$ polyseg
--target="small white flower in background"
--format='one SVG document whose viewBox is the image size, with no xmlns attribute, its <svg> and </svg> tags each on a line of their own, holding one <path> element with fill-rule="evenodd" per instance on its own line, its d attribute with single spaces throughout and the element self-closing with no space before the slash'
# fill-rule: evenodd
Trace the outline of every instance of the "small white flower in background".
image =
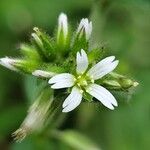
<svg viewBox="0 0 150 150">
<path fill-rule="evenodd" d="M 92 22 L 89 22 L 87 18 L 83 18 L 80 22 L 79 26 L 77 30 L 77 34 L 79 37 L 80 38 L 85 35 L 87 41 L 88 40 L 89 40 L 90 37 L 92 32 Z"/>
<path fill-rule="evenodd" d="M 5 67 L 9 69 L 14 71 L 18 71 L 18 69 L 13 66 L 13 65 L 18 61 L 7 57 L 3 58 L 0 59 L 0 64 Z"/>
<path fill-rule="evenodd" d="M 68 23 L 66 14 L 62 13 L 59 15 L 58 22 L 58 33 L 57 37 L 59 38 L 62 31 L 63 32 L 63 36 L 65 40 L 66 39 L 68 34 Z"/>
<path fill-rule="evenodd" d="M 54 73 L 52 72 L 49 72 L 41 70 L 34 70 L 36 71 L 32 72 L 32 75 L 39 77 L 48 78 L 52 77 L 57 74 Z"/>
<path fill-rule="evenodd" d="M 83 49 L 82 48 L 81 52 L 77 52 L 76 63 L 77 63 L 76 70 L 76 75 L 74 75 L 67 73 L 63 73 L 56 75 L 49 80 L 49 84 L 53 84 L 50 88 L 57 89 L 73 87 L 71 92 L 70 94 L 65 100 L 63 104 L 63 112 L 67 112 L 71 111 L 77 107 L 81 102 L 83 95 L 84 92 L 86 92 L 100 101 L 103 105 L 112 110 L 115 108 L 113 107 L 118 105 L 116 100 L 114 97 L 108 90 L 101 86 L 94 83 L 94 81 L 99 79 L 111 72 L 115 69 L 119 62 L 117 59 L 116 61 L 114 56 L 112 56 L 108 57 L 102 60 L 91 68 L 89 70 L 88 67 L 88 59 L 87 55 Z"/>
</svg>

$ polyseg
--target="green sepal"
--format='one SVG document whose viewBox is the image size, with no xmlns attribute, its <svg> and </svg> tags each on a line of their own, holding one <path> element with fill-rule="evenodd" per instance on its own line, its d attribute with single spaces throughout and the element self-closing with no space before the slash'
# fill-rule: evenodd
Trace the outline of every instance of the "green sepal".
<svg viewBox="0 0 150 150">
<path fill-rule="evenodd" d="M 81 51 L 81 49 L 85 50 L 87 53 L 88 49 L 89 43 L 86 39 L 85 35 L 80 38 L 77 37 L 79 36 L 76 36 L 72 45 L 71 50 L 72 48 L 72 53 L 75 54 L 79 51 Z"/>
<path fill-rule="evenodd" d="M 43 47 L 42 50 L 46 58 L 51 61 L 54 59 L 55 59 L 55 53 L 56 55 L 54 43 L 53 39 L 49 38 L 51 37 L 43 31 L 36 27 L 33 28 L 33 29 L 36 33 L 42 42 L 43 43 Z"/>
<path fill-rule="evenodd" d="M 55 33 L 56 41 L 56 50 L 59 50 L 57 51 L 63 55 L 65 55 L 68 51 L 70 48 L 71 35 L 69 34 L 71 34 L 70 29 L 70 27 L 68 27 L 68 32 L 66 37 L 65 37 L 62 29 L 59 34 L 57 29 L 56 31 L 56 35 Z"/>
<path fill-rule="evenodd" d="M 102 58 L 104 54 L 104 49 L 102 48 L 95 48 L 91 50 L 90 50 L 88 54 L 89 65 L 90 64 L 92 64 L 94 62 L 99 62 Z"/>
<path fill-rule="evenodd" d="M 85 92 L 84 91 L 83 98 L 89 102 L 92 102 L 93 100 L 93 96 L 92 96 L 89 94 Z"/>
<path fill-rule="evenodd" d="M 25 44 L 21 44 L 20 49 L 20 51 L 23 56 L 28 59 L 35 60 L 39 60 L 40 62 L 40 57 L 35 48 L 32 46 Z"/>
<path fill-rule="evenodd" d="M 66 72 L 65 68 L 62 67 L 55 64 L 45 63 L 43 63 L 40 67 L 39 69 L 41 70 L 48 71 L 56 73 L 61 73 Z"/>
<path fill-rule="evenodd" d="M 44 51 L 43 43 L 39 36 L 35 33 L 32 33 L 32 37 L 31 42 L 32 44 L 35 48 L 43 61 L 48 61 L 48 59 Z"/>
<path fill-rule="evenodd" d="M 14 68 L 15 67 L 20 71 L 24 73 L 27 73 L 32 74 L 33 71 L 37 70 L 40 65 L 41 64 L 37 61 L 26 59 L 20 59 L 19 61 L 14 64 Z"/>
</svg>

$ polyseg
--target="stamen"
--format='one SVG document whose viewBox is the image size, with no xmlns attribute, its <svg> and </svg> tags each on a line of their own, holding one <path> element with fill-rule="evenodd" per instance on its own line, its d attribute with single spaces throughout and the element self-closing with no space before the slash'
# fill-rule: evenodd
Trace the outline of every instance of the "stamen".
<svg viewBox="0 0 150 150">
<path fill-rule="evenodd" d="M 77 84 L 80 88 L 81 85 L 78 83 Z"/>
<path fill-rule="evenodd" d="M 91 82 L 94 83 L 94 79 L 91 79 Z"/>
<path fill-rule="evenodd" d="M 77 79 L 80 79 L 82 77 L 80 76 L 79 75 Z"/>
<path fill-rule="evenodd" d="M 80 90 L 81 95 L 84 91 L 82 90 Z"/>
</svg>

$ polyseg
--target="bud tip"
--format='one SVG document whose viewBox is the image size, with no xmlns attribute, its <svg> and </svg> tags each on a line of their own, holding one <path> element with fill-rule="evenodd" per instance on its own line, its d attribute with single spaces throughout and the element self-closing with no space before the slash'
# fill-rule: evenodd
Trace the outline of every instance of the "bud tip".
<svg viewBox="0 0 150 150">
<path fill-rule="evenodd" d="M 133 85 L 135 87 L 139 85 L 139 83 L 138 82 L 134 82 Z"/>
</svg>

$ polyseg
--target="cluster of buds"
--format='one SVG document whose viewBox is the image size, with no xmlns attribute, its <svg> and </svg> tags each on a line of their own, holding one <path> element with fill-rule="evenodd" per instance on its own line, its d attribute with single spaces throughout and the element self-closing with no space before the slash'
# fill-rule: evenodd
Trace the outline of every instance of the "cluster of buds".
<svg viewBox="0 0 150 150">
<path fill-rule="evenodd" d="M 54 33 L 54 37 L 51 37 L 47 34 L 35 26 L 33 29 L 34 32 L 31 35 L 31 44 L 24 44 L 20 46 L 20 51 L 22 55 L 20 58 L 12 58 L 6 57 L 0 59 L 0 64 L 9 69 L 19 72 L 27 73 L 37 77 L 44 81 L 47 80 L 47 85 L 50 84 L 52 90 L 56 90 L 56 92 L 63 92 L 61 90 L 57 91 L 57 89 L 65 89 L 69 88 L 69 90 L 64 90 L 66 95 L 68 91 L 69 96 L 65 98 L 63 105 L 63 112 L 67 112 L 71 111 L 77 107 L 82 101 L 92 102 L 93 101 L 99 101 L 106 107 L 113 110 L 118 104 L 115 98 L 109 90 L 128 91 L 129 89 L 138 85 L 138 83 L 122 75 L 115 73 L 114 70 L 117 66 L 119 62 L 118 60 L 115 60 L 115 56 L 110 56 L 105 58 L 101 60 L 102 54 L 100 48 L 89 49 L 90 38 L 92 31 L 92 23 L 86 18 L 82 19 L 79 24 L 75 32 L 71 32 L 67 17 L 63 12 L 58 18 L 58 26 Z M 43 112 L 51 108 L 49 103 L 44 104 L 38 103 L 38 106 L 30 107 L 29 113 L 27 117 L 23 123 L 20 129 L 15 132 L 15 135 L 20 135 L 24 138 L 27 129 L 38 128 L 34 125 L 36 121 L 38 125 L 39 124 L 43 123 L 48 114 Z M 45 119 L 38 119 L 39 117 Z"/>
</svg>

